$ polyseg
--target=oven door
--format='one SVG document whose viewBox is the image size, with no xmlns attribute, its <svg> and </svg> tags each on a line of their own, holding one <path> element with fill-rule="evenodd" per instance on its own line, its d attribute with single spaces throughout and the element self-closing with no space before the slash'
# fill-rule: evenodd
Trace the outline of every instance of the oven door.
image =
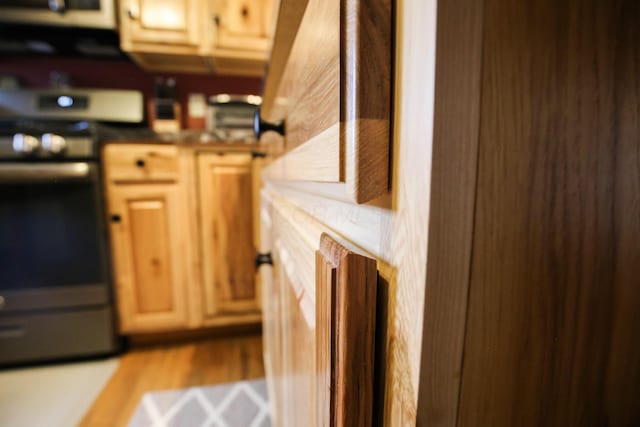
<svg viewBox="0 0 640 427">
<path fill-rule="evenodd" d="M 0 0 L 0 21 L 13 24 L 27 24 L 82 27 L 114 30 L 116 27 L 115 0 Z"/>
<path fill-rule="evenodd" d="M 32 310 L 74 308 L 104 305 L 110 301 L 109 283 L 107 266 L 105 229 L 102 214 L 102 204 L 97 164 L 92 162 L 70 162 L 66 163 L 0 163 L 0 303 L 3 313 Z"/>
</svg>

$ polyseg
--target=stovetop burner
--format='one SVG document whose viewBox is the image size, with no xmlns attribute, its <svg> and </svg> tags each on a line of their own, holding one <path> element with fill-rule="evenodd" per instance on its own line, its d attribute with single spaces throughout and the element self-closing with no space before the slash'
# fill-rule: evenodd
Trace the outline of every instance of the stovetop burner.
<svg viewBox="0 0 640 427">
<path fill-rule="evenodd" d="M 0 121 L 0 136 L 11 136 L 17 133 L 37 134 L 48 133 L 54 133 L 63 136 L 88 136 L 96 134 L 96 124 L 88 121 L 47 121 L 27 119 L 20 119 L 16 120 L 6 120 Z"/>
</svg>

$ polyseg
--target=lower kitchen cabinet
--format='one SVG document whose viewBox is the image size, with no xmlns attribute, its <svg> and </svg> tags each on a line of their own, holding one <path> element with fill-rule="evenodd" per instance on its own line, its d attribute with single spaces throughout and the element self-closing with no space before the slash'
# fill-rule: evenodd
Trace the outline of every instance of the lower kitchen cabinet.
<svg viewBox="0 0 640 427">
<path fill-rule="evenodd" d="M 187 326 L 187 281 L 185 273 L 186 260 L 185 255 L 185 237 L 179 228 L 183 220 L 183 204 L 178 200 L 179 190 L 177 184 L 134 184 L 113 186 L 109 190 L 109 199 L 113 263 L 117 285 L 117 298 L 120 317 L 120 332 L 146 331 L 182 328 Z"/>
<path fill-rule="evenodd" d="M 293 207 L 269 199 L 269 193 L 265 193 L 261 210 L 262 228 L 262 245 L 271 246 L 273 266 L 262 266 L 264 325 L 264 357 L 274 424 L 280 426 L 299 426 L 304 419 L 304 425 L 321 427 L 330 425 L 341 426 L 372 425 L 377 283 L 378 277 L 375 260 L 348 249 L 323 232 L 324 227 Z"/>
<path fill-rule="evenodd" d="M 198 174 L 201 227 L 201 245 L 203 264 L 204 316 L 208 318 L 221 314 L 238 313 L 258 311 L 260 306 L 254 270 L 254 259 L 255 253 L 253 233 L 253 184 L 252 155 L 247 153 L 209 153 L 198 155 Z"/>
<path fill-rule="evenodd" d="M 258 282 L 255 277 L 253 201 L 255 192 L 254 161 L 251 153 L 207 152 L 192 148 L 145 144 L 108 144 L 104 151 L 105 172 L 114 278 L 121 333 L 128 334 L 163 332 L 206 327 L 258 323 L 261 319 Z M 149 161 L 161 155 L 174 162 L 177 173 L 170 176 L 153 170 L 157 163 Z M 144 171 L 139 174 L 122 174 L 122 168 L 138 168 Z M 131 164 L 123 164 L 123 159 L 129 159 Z"/>
</svg>

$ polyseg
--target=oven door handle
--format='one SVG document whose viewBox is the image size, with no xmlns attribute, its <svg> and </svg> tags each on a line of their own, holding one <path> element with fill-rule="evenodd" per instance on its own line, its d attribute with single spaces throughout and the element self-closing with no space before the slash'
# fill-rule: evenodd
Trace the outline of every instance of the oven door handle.
<svg viewBox="0 0 640 427">
<path fill-rule="evenodd" d="M 88 181 L 97 176 L 96 171 L 96 165 L 88 162 L 71 162 L 67 163 L 0 163 L 0 183 L 17 183 L 72 181 Z"/>
</svg>

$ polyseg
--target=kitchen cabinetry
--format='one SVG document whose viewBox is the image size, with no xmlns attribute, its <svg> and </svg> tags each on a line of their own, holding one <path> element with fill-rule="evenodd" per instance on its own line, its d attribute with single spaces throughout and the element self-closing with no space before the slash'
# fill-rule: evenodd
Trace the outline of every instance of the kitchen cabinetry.
<svg viewBox="0 0 640 427">
<path fill-rule="evenodd" d="M 282 200 L 273 200 L 265 193 L 262 216 L 271 236 L 266 236 L 266 241 L 273 241 L 272 253 L 273 267 L 263 267 L 271 277 L 265 280 L 264 296 L 265 326 L 264 331 L 265 363 L 276 426 L 299 425 L 300 420 L 305 420 L 305 425 L 321 427 L 332 424 L 328 420 L 335 420 L 338 425 L 372 425 L 374 351 L 377 276 L 376 261 L 346 248 L 323 232 L 323 226 L 302 212 L 298 212 Z"/>
<path fill-rule="evenodd" d="M 114 275 L 121 334 L 159 332 L 189 328 L 254 323 L 260 321 L 259 287 L 255 278 L 253 261 L 255 252 L 254 246 L 253 195 L 255 191 L 254 166 L 251 153 L 218 152 L 166 145 L 138 144 L 108 144 L 104 150 L 105 173 Z"/>
<path fill-rule="evenodd" d="M 446 2 L 415 0 L 397 2 L 396 86 L 389 197 L 349 191 L 349 133 L 354 131 L 345 106 L 364 92 L 354 89 L 364 81 L 343 70 L 355 56 L 345 55 L 350 23 L 359 21 L 349 13 L 382 7 L 379 1 L 283 2 L 281 7 L 303 8 L 299 22 L 280 22 L 278 27 L 296 28 L 293 41 L 283 43 L 276 37 L 273 56 L 289 59 L 270 68 L 284 70 L 282 75 L 270 73 L 265 87 L 263 117 L 272 122 L 287 119 L 284 137 L 265 132 L 261 142 L 272 145 L 273 162 L 265 169 L 261 216 L 273 254 L 272 281 L 265 281 L 265 362 L 278 425 L 355 425 L 330 413 L 340 405 L 338 387 L 333 387 L 328 406 L 320 394 L 326 384 L 318 374 L 314 388 L 307 372 L 324 372 L 323 350 L 338 370 L 345 363 L 333 328 L 328 342 L 322 330 L 331 324 L 319 315 L 328 304 L 321 298 L 327 262 L 313 262 L 312 252 L 323 233 L 377 261 L 378 272 L 373 417 L 379 425 L 507 426 L 570 425 L 640 425 L 640 410 L 636 397 L 640 392 L 640 346 L 637 339 L 639 286 L 638 275 L 640 230 L 638 124 L 633 112 L 639 101 L 637 64 L 640 53 L 634 30 L 640 20 L 638 9 L 626 3 L 567 2 L 561 9 L 552 1 L 517 4 L 504 0 Z M 362 51 L 375 53 L 371 34 L 356 38 Z M 305 50 L 325 59 L 300 61 L 296 52 Z M 329 35 L 317 44 L 315 34 L 340 34 L 339 48 Z M 375 34 L 381 20 L 373 19 L 365 27 Z M 300 359 L 315 344 L 315 360 Z M 291 46 L 290 55 L 279 52 L 279 46 Z M 368 115 L 362 115 L 360 125 L 368 126 Z M 373 73 L 382 67 L 360 67 Z"/>
<path fill-rule="evenodd" d="M 202 18 L 205 10 L 200 0 L 122 0 L 120 4 L 120 30 L 121 48 L 131 56 L 139 65 L 148 70 L 166 72 L 182 72 L 205 73 L 210 72 L 210 66 L 205 56 L 201 55 L 201 45 L 205 30 Z"/>
<path fill-rule="evenodd" d="M 204 315 L 208 317 L 223 313 L 245 312 L 259 309 L 259 291 L 255 285 L 254 263 L 255 253 L 253 234 L 253 197 L 252 156 L 247 153 L 213 153 L 198 155 L 198 172 L 202 249 L 203 262 Z"/>
<path fill-rule="evenodd" d="M 214 71 L 221 74 L 262 75 L 267 55 L 272 4 L 271 0 L 123 0 L 120 4 L 120 31 L 122 49 L 144 68 L 153 71 L 206 73 Z"/>
<path fill-rule="evenodd" d="M 211 48 L 214 67 L 221 74 L 234 74 L 244 70 L 244 73 L 260 76 L 264 75 L 264 67 L 269 47 L 269 37 L 273 8 L 273 0 L 209 0 L 208 4 L 212 23 L 211 40 Z"/>
<path fill-rule="evenodd" d="M 391 3 L 365 0 L 311 0 L 304 2 L 282 0 L 261 113 L 264 120 L 274 123 L 285 122 L 284 136 L 269 131 L 260 136 L 272 161 L 263 172 L 265 182 L 261 200 L 262 244 L 270 247 L 274 265 L 261 267 L 263 280 L 265 352 L 265 365 L 276 425 L 372 425 L 415 425 L 417 385 L 422 334 L 416 323 L 424 298 L 428 214 L 430 135 L 423 127 L 400 119 L 398 126 L 404 127 L 402 142 L 391 148 Z M 343 289 L 361 290 L 355 294 L 343 301 L 340 296 Z M 414 93 L 419 84 L 404 93 Z M 358 347 L 355 360 L 351 352 Z M 421 103 L 426 94 L 419 93 Z"/>
<path fill-rule="evenodd" d="M 156 43 L 160 41 L 165 44 L 198 46 L 201 26 L 195 25 L 198 21 L 201 12 L 199 0 L 126 0 L 122 2 L 125 9 L 129 33 L 128 39 L 132 42 L 149 43 Z"/>
<path fill-rule="evenodd" d="M 113 260 L 118 288 L 118 304 L 121 332 L 174 329 L 187 327 L 187 286 L 185 250 L 186 242 L 181 230 L 183 219 L 183 204 L 179 199 L 179 190 L 176 183 L 161 183 L 156 185 L 150 184 L 121 185 L 109 190 L 109 199 Z"/>
</svg>

